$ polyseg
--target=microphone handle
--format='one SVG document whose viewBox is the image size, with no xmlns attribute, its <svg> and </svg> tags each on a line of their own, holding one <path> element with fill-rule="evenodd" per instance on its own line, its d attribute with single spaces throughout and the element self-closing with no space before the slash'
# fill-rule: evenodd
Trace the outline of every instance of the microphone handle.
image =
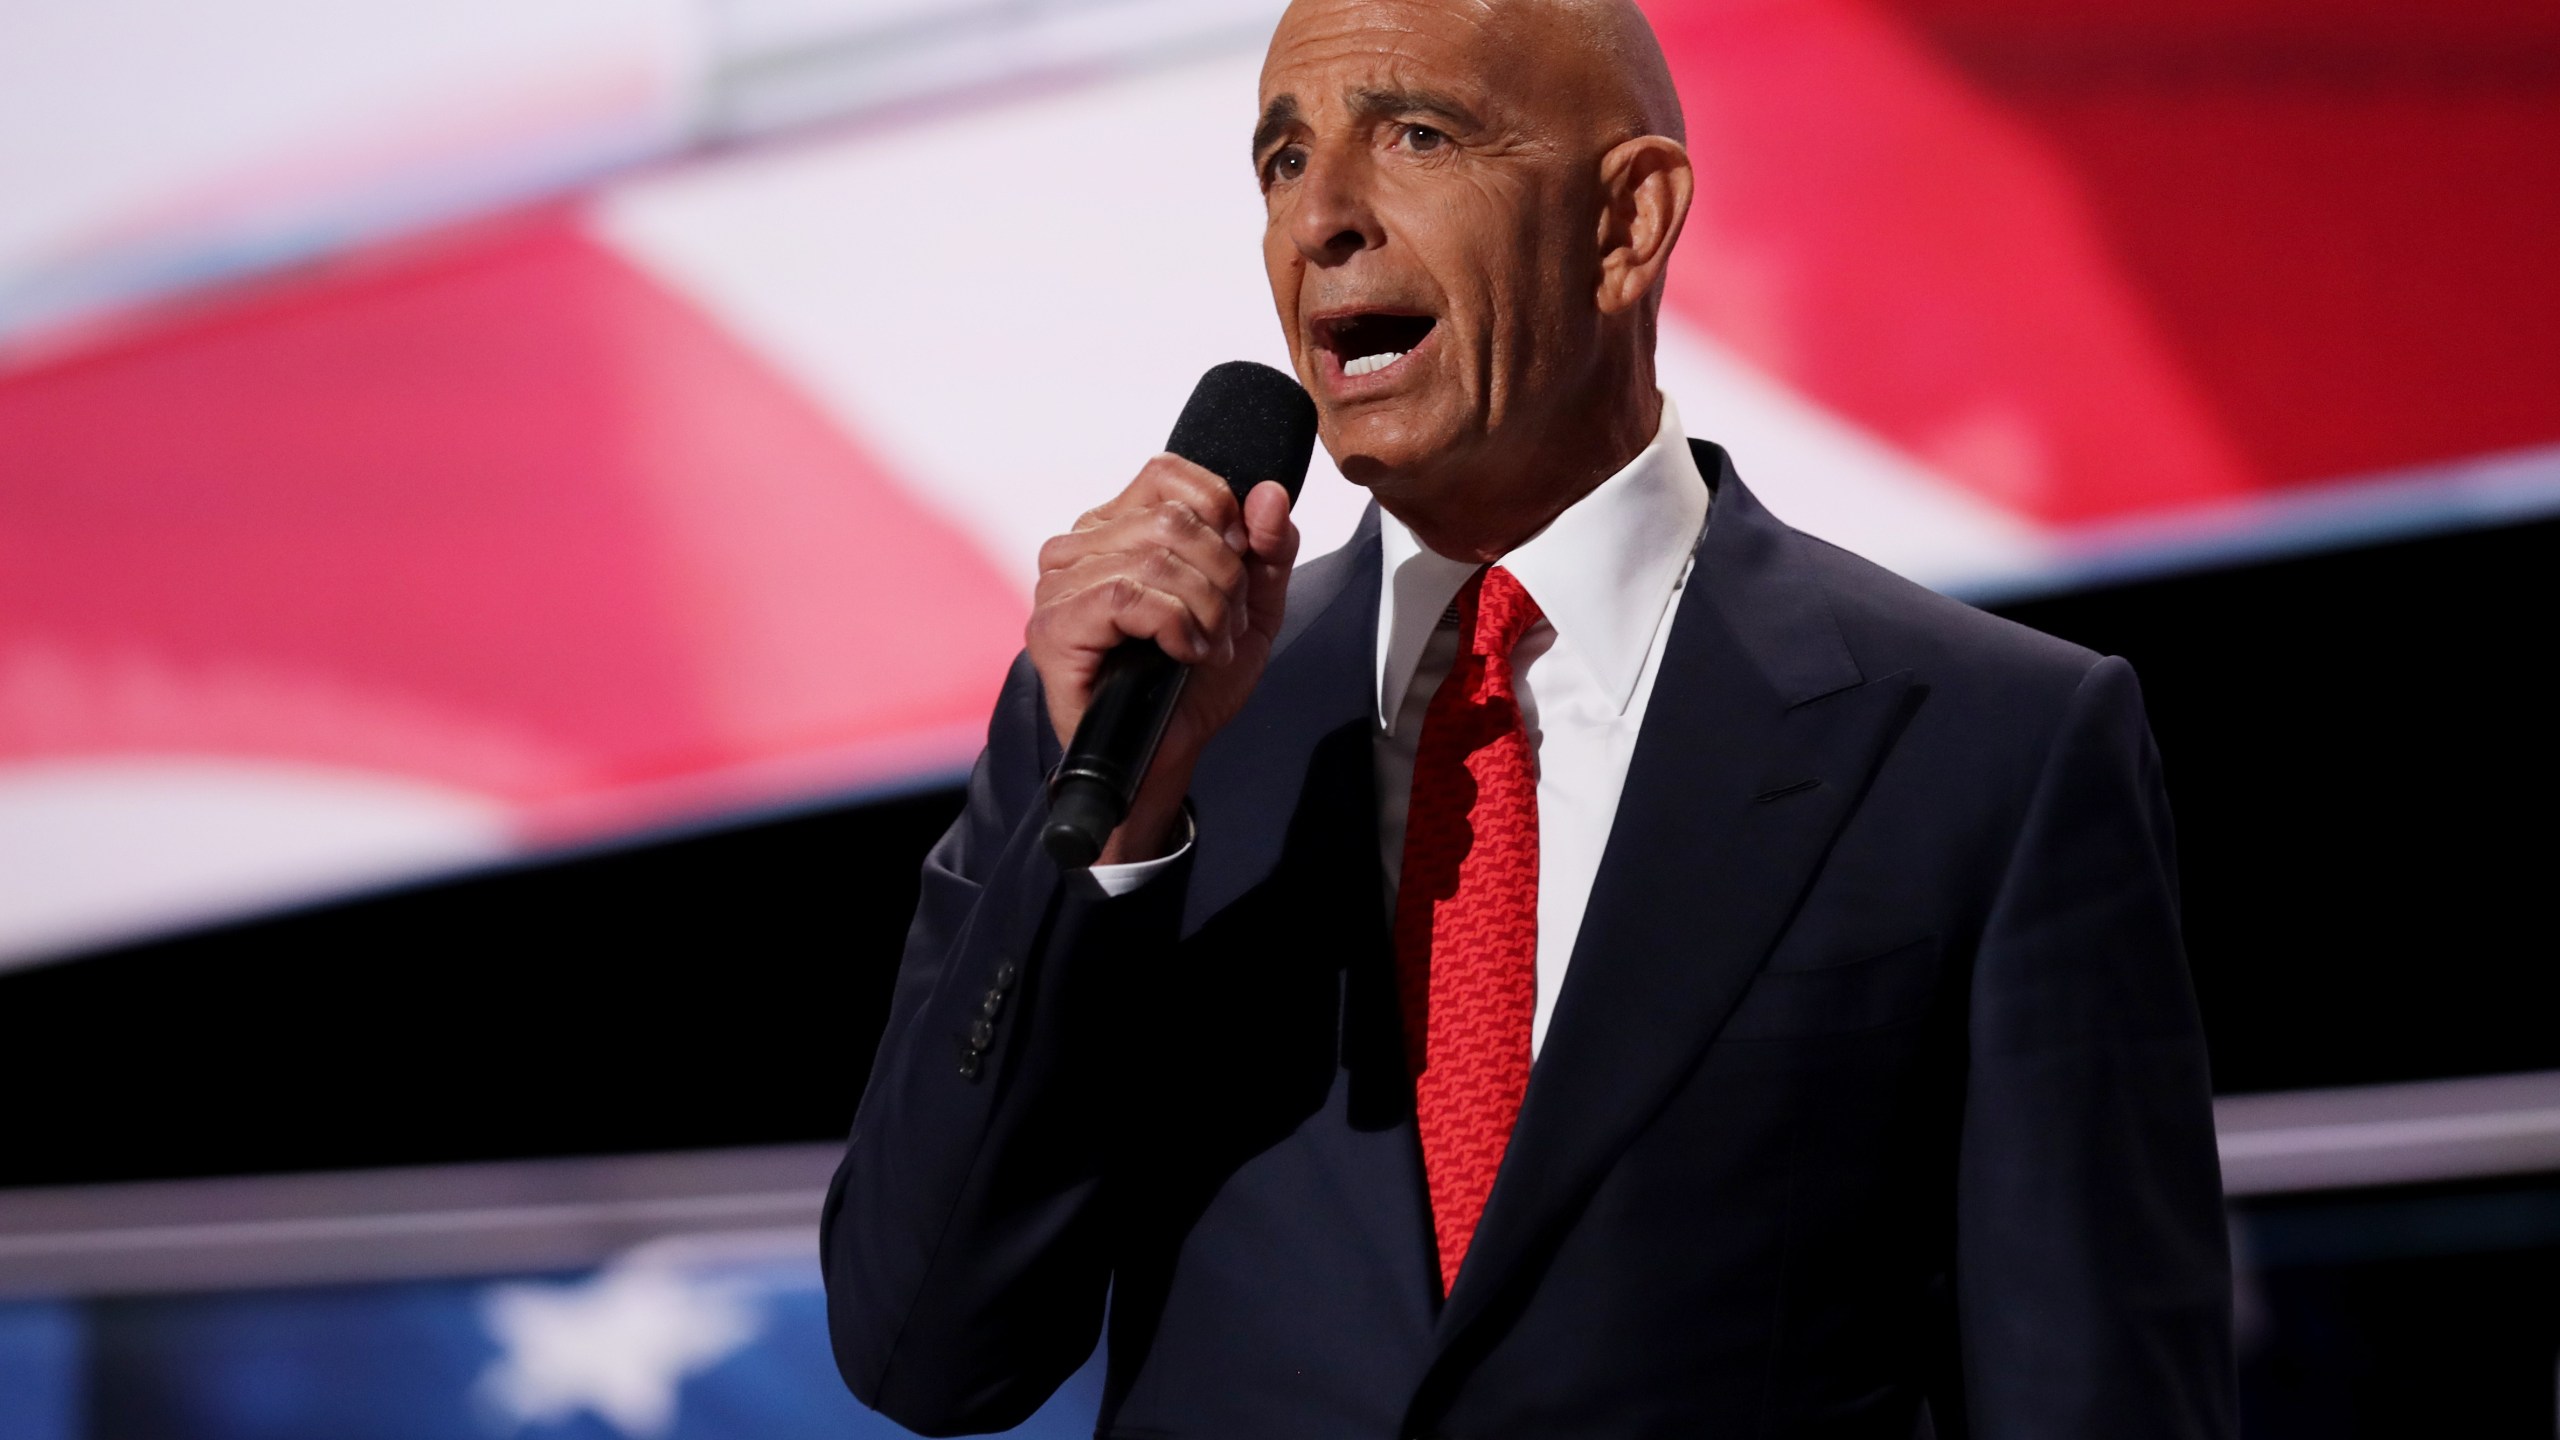
<svg viewBox="0 0 2560 1440">
<path fill-rule="evenodd" d="M 1050 784 L 1050 814 L 1042 836 L 1047 853 L 1063 868 L 1079 869 L 1091 866 L 1126 815 L 1181 695 L 1189 670 L 1168 657 L 1152 640 L 1125 640 L 1105 657 L 1097 675 L 1090 703 Z M 1135 757 L 1128 767 L 1114 761 L 1113 756 Z"/>
</svg>

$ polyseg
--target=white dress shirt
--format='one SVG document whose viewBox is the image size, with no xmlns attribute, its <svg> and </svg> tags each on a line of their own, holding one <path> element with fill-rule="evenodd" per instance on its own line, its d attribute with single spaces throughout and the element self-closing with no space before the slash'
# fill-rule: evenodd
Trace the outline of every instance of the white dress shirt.
<svg viewBox="0 0 2560 1440">
<path fill-rule="evenodd" d="M 1636 458 L 1498 562 L 1517 579 L 1544 614 L 1513 650 L 1515 683 L 1537 772 L 1540 863 L 1533 1055 L 1542 1047 L 1608 838 L 1676 605 L 1706 523 L 1709 494 L 1667 395 L 1656 437 Z M 1433 554 L 1395 517 L 1382 513 L 1373 751 L 1377 777 L 1379 846 L 1391 900 L 1399 876 L 1415 752 L 1430 698 L 1451 667 L 1459 642 L 1451 602 L 1478 566 Z M 1173 863 L 1180 853 L 1159 860 L 1093 868 L 1093 876 L 1109 894 L 1125 894 Z"/>
</svg>

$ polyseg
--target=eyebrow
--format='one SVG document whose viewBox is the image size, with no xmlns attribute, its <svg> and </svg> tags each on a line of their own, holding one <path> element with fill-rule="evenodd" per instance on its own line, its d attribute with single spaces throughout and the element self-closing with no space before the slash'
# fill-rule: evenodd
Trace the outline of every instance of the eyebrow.
<svg viewBox="0 0 2560 1440">
<path fill-rule="evenodd" d="M 1419 114 L 1442 120 L 1450 130 L 1463 132 L 1481 129 L 1483 122 L 1477 114 L 1458 100 L 1437 92 L 1407 88 L 1364 88 L 1351 91 L 1347 98 L 1350 108 L 1357 119 L 1370 122 L 1398 115 Z M 1293 93 L 1275 97 L 1266 108 L 1252 136 L 1252 155 L 1258 164 L 1266 150 L 1303 121 L 1303 113 Z"/>
<path fill-rule="evenodd" d="M 1462 131 L 1480 129 L 1483 122 L 1479 116 L 1458 100 L 1435 91 L 1406 88 L 1364 88 L 1350 92 L 1349 101 L 1354 114 L 1365 120 L 1375 120 L 1397 115 L 1416 114 L 1428 115 L 1446 122 L 1449 128 Z"/>
<path fill-rule="evenodd" d="M 1252 153 L 1258 164 L 1264 152 L 1292 127 L 1301 122 L 1302 114 L 1293 94 L 1283 94 L 1270 101 L 1252 135 Z"/>
</svg>

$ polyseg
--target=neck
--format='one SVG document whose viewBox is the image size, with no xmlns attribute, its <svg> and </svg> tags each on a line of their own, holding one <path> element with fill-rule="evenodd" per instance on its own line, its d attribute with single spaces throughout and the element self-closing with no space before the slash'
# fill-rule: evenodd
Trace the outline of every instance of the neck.
<svg viewBox="0 0 2560 1440">
<path fill-rule="evenodd" d="M 1639 455 L 1659 433 L 1661 403 L 1648 362 L 1592 403 L 1568 407 L 1527 427 L 1537 433 L 1520 442 L 1507 435 L 1494 437 L 1458 466 L 1466 472 L 1421 494 L 1378 495 L 1379 503 L 1434 553 L 1455 560 L 1490 564 L 1528 540 Z"/>
</svg>

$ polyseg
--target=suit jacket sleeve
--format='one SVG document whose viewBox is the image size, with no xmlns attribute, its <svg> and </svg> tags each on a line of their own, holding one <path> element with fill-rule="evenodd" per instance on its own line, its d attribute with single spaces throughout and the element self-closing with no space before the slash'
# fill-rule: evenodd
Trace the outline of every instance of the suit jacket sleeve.
<svg viewBox="0 0 2560 1440">
<path fill-rule="evenodd" d="M 2085 673 L 2047 756 L 1977 954 L 1969 1005 L 1969 1062 L 1958 1162 L 1955 1295 L 1963 1393 L 1939 1415 L 1940 1432 L 1993 1440 L 2039 1437 L 2228 1437 L 2235 1427 L 2229 1264 L 2205 1049 L 2183 950 L 2170 819 L 2155 752 L 2131 667 L 2110 657 Z"/>
<path fill-rule="evenodd" d="M 1187 860 L 1130 895 L 1109 899 L 1088 876 L 1062 874 L 1038 844 L 1046 774 L 1056 750 L 1033 671 L 1018 660 L 999 701 L 962 815 L 929 856 L 883 1039 L 823 1215 L 821 1240 L 831 1335 L 840 1370 L 858 1398 L 909 1428 L 936 1435 L 1008 1428 L 1027 1416 L 1090 1355 L 1099 1333 L 1110 1269 L 1105 1151 L 1113 977 L 1142 953 L 1172 943 L 1186 887 Z"/>
</svg>

